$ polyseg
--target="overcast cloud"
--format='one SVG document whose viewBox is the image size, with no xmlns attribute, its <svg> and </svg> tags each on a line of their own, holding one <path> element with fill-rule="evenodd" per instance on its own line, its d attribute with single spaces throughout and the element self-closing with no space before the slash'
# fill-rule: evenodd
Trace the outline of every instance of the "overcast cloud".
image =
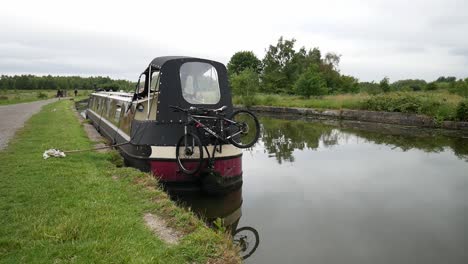
<svg viewBox="0 0 468 264">
<path fill-rule="evenodd" d="M 304 46 L 308 48 L 319 47 L 323 53 L 332 51 L 342 55 L 341 73 L 352 75 L 363 81 L 379 80 L 388 75 L 392 81 L 400 79 L 413 78 L 432 80 L 443 74 L 463 78 L 468 77 L 468 1 L 451 0 L 405 1 L 362 0 L 326 1 L 231 1 L 227 3 L 220 1 L 99 1 L 95 0 L 67 1 L 44 0 L 40 1 L 26 1 L 16 0 L 3 3 L 0 10 L 0 74 L 21 74 L 25 73 L 61 75 L 108 75 L 115 78 L 135 79 L 153 57 L 169 55 L 183 55 L 203 57 L 227 63 L 232 54 L 241 50 L 252 50 L 261 59 L 268 45 L 275 43 L 280 36 L 297 39 L 297 48 Z"/>
</svg>

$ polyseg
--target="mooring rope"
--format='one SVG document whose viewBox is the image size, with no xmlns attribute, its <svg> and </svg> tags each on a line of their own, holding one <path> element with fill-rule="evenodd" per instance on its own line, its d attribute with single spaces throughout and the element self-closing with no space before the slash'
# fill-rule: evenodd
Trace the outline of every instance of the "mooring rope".
<svg viewBox="0 0 468 264">
<path fill-rule="evenodd" d="M 121 146 L 128 144 L 130 144 L 130 142 L 123 142 L 125 143 L 116 144 L 107 146 L 91 148 L 87 149 L 75 150 L 64 151 L 62 152 L 67 154 L 70 153 L 75 153 L 89 151 L 104 149 L 109 148 Z"/>
<path fill-rule="evenodd" d="M 132 143 L 130 141 L 128 142 L 121 143 L 119 144 L 115 144 L 107 146 L 102 147 L 98 147 L 86 149 L 77 150 L 61 151 L 58 149 L 51 149 L 47 150 L 43 153 L 43 157 L 44 159 L 48 159 L 50 157 L 54 157 L 61 158 L 66 157 L 66 154 L 77 153 L 81 152 L 92 151 L 102 149 L 111 148 L 121 146 Z"/>
</svg>

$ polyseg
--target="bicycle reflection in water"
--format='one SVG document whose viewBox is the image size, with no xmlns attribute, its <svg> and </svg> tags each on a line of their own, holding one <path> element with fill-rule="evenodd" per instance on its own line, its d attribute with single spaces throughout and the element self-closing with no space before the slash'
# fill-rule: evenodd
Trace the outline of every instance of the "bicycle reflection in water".
<svg viewBox="0 0 468 264">
<path fill-rule="evenodd" d="M 240 255 L 242 259 L 246 259 L 252 255 L 256 250 L 258 246 L 260 241 L 259 239 L 259 235 L 256 229 L 252 227 L 246 226 L 241 228 L 237 229 L 233 235 L 233 240 L 234 244 L 238 246 L 240 249 Z"/>
<path fill-rule="evenodd" d="M 170 192 L 171 198 L 175 200 L 180 204 L 186 207 L 190 207 L 192 211 L 199 215 L 202 219 L 206 219 L 207 225 L 213 227 L 217 226 L 216 222 L 222 222 L 227 231 L 231 233 L 233 239 L 233 243 L 239 247 L 240 251 L 239 253 L 242 259 L 248 259 L 256 250 L 260 244 L 259 233 L 253 227 L 245 226 L 238 229 L 238 224 L 242 214 L 241 210 L 242 204 L 242 188 L 240 188 L 221 196 L 216 196 L 199 193 L 191 194 L 185 194 Z"/>
</svg>

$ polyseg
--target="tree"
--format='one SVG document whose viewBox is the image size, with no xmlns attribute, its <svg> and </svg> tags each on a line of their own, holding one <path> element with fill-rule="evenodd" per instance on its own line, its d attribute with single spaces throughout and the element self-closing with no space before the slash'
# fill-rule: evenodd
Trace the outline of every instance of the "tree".
<svg viewBox="0 0 468 264">
<path fill-rule="evenodd" d="M 331 93 L 336 93 L 339 91 L 341 83 L 341 77 L 338 69 L 341 56 L 334 53 L 327 53 L 320 67 L 320 71 L 321 71 L 326 82 L 326 84 Z"/>
<path fill-rule="evenodd" d="M 379 84 L 373 81 L 371 82 L 360 82 L 358 86 L 359 86 L 359 91 L 362 92 L 368 93 L 374 95 L 382 92 L 382 91 Z"/>
<path fill-rule="evenodd" d="M 456 82 L 457 78 L 453 76 L 449 76 L 445 78 L 446 82 L 452 82 L 450 83 L 455 82 Z"/>
<path fill-rule="evenodd" d="M 403 90 L 416 91 L 420 91 L 425 89 L 427 84 L 425 80 L 413 79 L 407 79 L 405 80 L 400 80 L 395 82 L 391 84 L 391 88 L 396 91 Z"/>
<path fill-rule="evenodd" d="M 467 97 L 468 97 L 468 82 L 465 81 L 461 79 L 453 83 L 453 87 L 450 87 L 449 90 L 450 92 L 455 93 L 462 96 Z"/>
<path fill-rule="evenodd" d="M 351 76 L 342 75 L 341 78 L 341 82 L 340 91 L 346 93 L 355 93 L 359 92 L 359 80 Z"/>
<path fill-rule="evenodd" d="M 329 65 L 331 68 L 332 69 L 336 71 L 339 71 L 338 68 L 340 61 L 341 57 L 342 56 L 335 53 L 330 52 L 326 54 L 324 60 L 324 64 Z"/>
<path fill-rule="evenodd" d="M 238 74 L 244 70 L 248 68 L 254 70 L 257 74 L 260 73 L 261 69 L 261 62 L 255 55 L 252 51 L 239 51 L 234 54 L 227 65 L 227 67 L 229 75 L 236 74 Z"/>
<path fill-rule="evenodd" d="M 389 79 L 388 77 L 384 77 L 380 82 L 379 85 L 383 92 L 385 93 L 390 91 Z"/>
<path fill-rule="evenodd" d="M 431 82 L 426 85 L 426 90 L 431 91 L 433 91 L 437 89 L 437 86 L 435 82 Z"/>
<path fill-rule="evenodd" d="M 312 49 L 314 50 L 309 51 L 309 53 L 308 55 L 310 59 L 313 64 L 317 64 L 318 65 L 322 63 L 321 52 L 318 47 L 316 47 Z"/>
<path fill-rule="evenodd" d="M 270 45 L 262 62 L 263 69 L 262 76 L 262 89 L 267 92 L 275 93 L 282 92 L 292 92 L 293 85 L 295 80 L 294 77 L 294 71 L 291 70 L 291 63 L 295 55 L 294 46 L 296 39 L 285 40 L 281 36 L 276 45 L 277 46 Z"/>
<path fill-rule="evenodd" d="M 242 104 L 246 106 L 250 106 L 256 103 L 256 94 L 258 90 L 259 86 L 259 79 L 258 75 L 255 71 L 250 68 L 247 68 L 238 74 L 233 74 L 230 79 L 231 83 L 232 90 L 234 94 L 239 96 Z"/>
<path fill-rule="evenodd" d="M 317 96 L 327 94 L 326 83 L 321 73 L 320 73 L 317 65 L 311 65 L 306 72 L 301 75 L 295 84 L 295 89 L 296 93 L 305 97 L 308 98 L 311 96 Z"/>
</svg>

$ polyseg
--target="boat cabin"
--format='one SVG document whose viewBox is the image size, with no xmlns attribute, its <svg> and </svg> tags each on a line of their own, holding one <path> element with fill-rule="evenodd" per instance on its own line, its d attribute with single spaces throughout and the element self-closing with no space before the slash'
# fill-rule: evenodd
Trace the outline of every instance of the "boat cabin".
<svg viewBox="0 0 468 264">
<path fill-rule="evenodd" d="M 207 59 L 179 56 L 169 56 L 154 58 L 140 75 L 134 92 L 127 93 L 119 92 L 97 92 L 92 94 L 88 104 L 87 115 L 97 129 L 115 144 L 129 143 L 118 147 L 127 164 L 146 171 L 150 171 L 164 183 L 172 183 L 186 185 L 185 183 L 198 184 L 200 175 L 184 175 L 177 167 L 175 160 L 175 147 L 178 140 L 184 133 L 183 126 L 184 118 L 183 113 L 173 111 L 169 106 L 174 105 L 185 108 L 192 106 L 216 109 L 227 105 L 225 112 L 228 116 L 233 111 L 231 91 L 229 86 L 226 67 L 221 63 Z M 238 186 L 242 183 L 241 151 L 230 144 L 225 144 L 221 155 L 216 156 L 215 167 L 226 181 L 227 187 Z M 208 140 L 203 144 L 210 145 Z"/>
</svg>

